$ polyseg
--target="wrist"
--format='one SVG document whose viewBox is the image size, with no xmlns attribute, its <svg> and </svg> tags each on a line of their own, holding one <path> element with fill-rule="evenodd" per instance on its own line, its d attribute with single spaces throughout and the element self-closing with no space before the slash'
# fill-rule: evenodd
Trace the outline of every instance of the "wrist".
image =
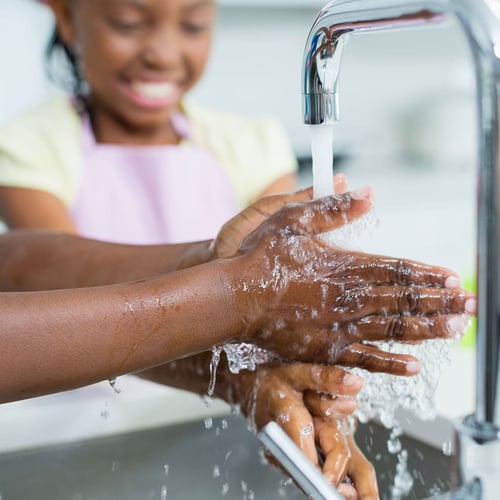
<svg viewBox="0 0 500 500">
<path fill-rule="evenodd" d="M 209 262 L 215 258 L 215 254 L 213 244 L 213 240 L 204 241 L 198 242 L 188 245 L 186 249 L 180 258 L 176 269 L 179 270 Z"/>
<path fill-rule="evenodd" d="M 261 272 L 257 269 L 253 269 L 254 266 L 244 257 L 239 256 L 228 259 L 219 259 L 224 277 L 222 278 L 231 291 L 232 302 L 228 305 L 227 316 L 231 318 L 231 322 L 234 326 L 231 340 L 241 342 L 252 342 L 256 332 L 260 330 L 260 320 L 265 302 L 266 298 L 265 293 L 265 286 L 263 286 L 261 280 L 257 278 Z"/>
</svg>

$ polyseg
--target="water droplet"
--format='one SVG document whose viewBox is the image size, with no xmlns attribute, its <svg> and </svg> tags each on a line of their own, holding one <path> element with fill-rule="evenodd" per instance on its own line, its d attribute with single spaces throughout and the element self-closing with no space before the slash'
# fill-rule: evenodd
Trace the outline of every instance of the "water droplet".
<svg viewBox="0 0 500 500">
<path fill-rule="evenodd" d="M 120 394 L 121 393 L 121 389 L 116 385 L 116 378 L 112 379 L 110 379 L 109 382 L 110 385 L 116 394 Z"/>
<path fill-rule="evenodd" d="M 202 395 L 202 400 L 205 406 L 205 407 L 210 408 L 213 404 L 213 398 L 210 397 L 206 395 L 204 395 L 203 397 Z"/>
<path fill-rule="evenodd" d="M 169 464 L 164 464 L 163 468 L 164 470 L 164 475 L 167 476 L 168 476 L 169 472 Z"/>
<path fill-rule="evenodd" d="M 120 466 L 120 462 L 116 461 L 113 461 L 112 464 L 111 468 L 112 472 L 115 472 L 119 470 Z"/>
<path fill-rule="evenodd" d="M 228 483 L 224 483 L 222 486 L 221 494 L 222 496 L 226 496 L 228 494 L 229 490 L 230 487 Z"/>
<path fill-rule="evenodd" d="M 167 486 L 165 485 L 163 485 L 161 491 L 161 493 L 160 500 L 166 500 L 167 498 Z"/>
<path fill-rule="evenodd" d="M 312 422 L 305 427 L 301 429 L 301 435 L 305 436 L 313 433 L 314 428 Z"/>
<path fill-rule="evenodd" d="M 218 465 L 215 465 L 213 469 L 213 478 L 217 478 L 220 477 L 220 469 Z"/>
<path fill-rule="evenodd" d="M 211 429 L 213 426 L 213 421 L 212 417 L 207 417 L 204 419 L 204 423 L 205 429 Z"/>
<path fill-rule="evenodd" d="M 210 364 L 210 380 L 208 389 L 207 393 L 211 398 L 214 394 L 216 382 L 217 370 L 220 360 L 220 356 L 224 346 L 214 346 L 212 349 L 212 358 Z"/>
<path fill-rule="evenodd" d="M 450 441 L 448 441 L 443 443 L 442 448 L 443 454 L 447 456 L 451 456 L 453 451 L 452 442 Z"/>
<path fill-rule="evenodd" d="M 396 454 L 400 452 L 402 448 L 402 445 L 399 439 L 395 438 L 397 439 L 389 439 L 387 442 L 387 447 L 390 454 Z"/>
</svg>

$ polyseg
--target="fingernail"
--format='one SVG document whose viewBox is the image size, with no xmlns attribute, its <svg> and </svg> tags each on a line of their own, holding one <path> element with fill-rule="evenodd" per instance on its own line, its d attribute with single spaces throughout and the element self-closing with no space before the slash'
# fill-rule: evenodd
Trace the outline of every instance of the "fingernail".
<svg viewBox="0 0 500 500">
<path fill-rule="evenodd" d="M 459 339 L 464 333 L 469 324 L 470 320 L 469 315 L 462 315 L 460 316 L 455 316 L 447 321 L 447 328 L 450 334 L 454 338 Z"/>
<path fill-rule="evenodd" d="M 448 288 L 458 288 L 461 286 L 461 282 L 459 278 L 455 276 L 450 276 L 446 279 L 445 283 L 445 287 Z"/>
<path fill-rule="evenodd" d="M 371 188 L 367 186 L 364 187 L 358 190 L 352 191 L 351 194 L 352 199 L 360 201 L 362 200 L 366 200 L 372 198 L 373 193 Z"/>
<path fill-rule="evenodd" d="M 364 380 L 360 377 L 359 376 L 352 374 L 348 373 L 344 376 L 343 380 L 343 384 L 347 386 L 357 386 L 361 385 L 362 386 L 364 384 Z"/>
<path fill-rule="evenodd" d="M 472 315 L 475 315 L 477 311 L 477 300 L 472 298 L 470 299 L 468 299 L 465 304 L 465 312 Z"/>
<path fill-rule="evenodd" d="M 418 360 L 414 360 L 416 361 L 411 361 L 406 365 L 407 371 L 409 375 L 415 375 L 419 373 L 420 371 L 420 364 Z"/>
</svg>

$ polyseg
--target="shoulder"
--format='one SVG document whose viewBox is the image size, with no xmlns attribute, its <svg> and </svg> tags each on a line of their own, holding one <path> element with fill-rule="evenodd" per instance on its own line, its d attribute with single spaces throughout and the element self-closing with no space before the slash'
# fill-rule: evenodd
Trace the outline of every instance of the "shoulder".
<svg viewBox="0 0 500 500">
<path fill-rule="evenodd" d="M 38 106 L 20 114 L 0 126 L 0 185 L 32 188 L 46 190 L 68 202 L 69 194 L 67 190 L 68 184 L 72 182 L 73 172 L 77 168 L 80 151 L 80 137 L 81 121 L 69 98 L 65 95 L 57 94 Z"/>
<path fill-rule="evenodd" d="M 62 94 L 57 93 L 56 95 L 52 96 L 41 104 L 31 109 L 17 115 L 0 126 L 2 137 L 8 136 L 13 137 L 15 133 L 22 133 L 23 135 L 37 131 L 62 129 L 68 126 L 74 127 L 78 127 L 79 120 L 78 115 L 69 98 Z"/>
<path fill-rule="evenodd" d="M 247 117 L 234 113 L 218 111 L 192 104 L 185 104 L 186 113 L 192 125 L 195 136 L 204 141 L 208 139 L 221 143 L 225 143 L 226 147 L 234 146 L 234 142 L 253 141 L 262 144 L 273 141 L 277 139 L 283 140 L 286 136 L 284 129 L 279 121 L 272 117 Z"/>
<path fill-rule="evenodd" d="M 232 113 L 217 111 L 187 103 L 184 108 L 191 125 L 194 138 L 214 154 L 226 170 L 229 176 L 233 181 L 243 206 L 253 201 L 272 183 L 282 176 L 295 172 L 297 168 L 297 162 L 286 131 L 279 121 L 272 117 L 259 117 L 251 118 Z"/>
</svg>

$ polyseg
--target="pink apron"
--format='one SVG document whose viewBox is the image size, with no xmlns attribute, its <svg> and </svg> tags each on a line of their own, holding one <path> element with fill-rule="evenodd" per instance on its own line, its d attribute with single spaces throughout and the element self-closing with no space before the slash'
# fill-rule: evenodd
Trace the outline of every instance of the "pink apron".
<svg viewBox="0 0 500 500">
<path fill-rule="evenodd" d="M 236 196 L 227 176 L 215 158 L 207 150 L 191 142 L 183 141 L 182 145 L 136 146 L 110 145 L 96 143 L 88 117 L 83 117 L 83 167 L 79 191 L 70 212 L 80 234 L 86 237 L 120 243 L 141 244 L 176 243 L 202 240 L 214 238 L 221 226 L 238 211 Z M 173 120 L 177 133 L 186 138 L 189 134 L 188 121 L 180 114 Z"/>
</svg>

